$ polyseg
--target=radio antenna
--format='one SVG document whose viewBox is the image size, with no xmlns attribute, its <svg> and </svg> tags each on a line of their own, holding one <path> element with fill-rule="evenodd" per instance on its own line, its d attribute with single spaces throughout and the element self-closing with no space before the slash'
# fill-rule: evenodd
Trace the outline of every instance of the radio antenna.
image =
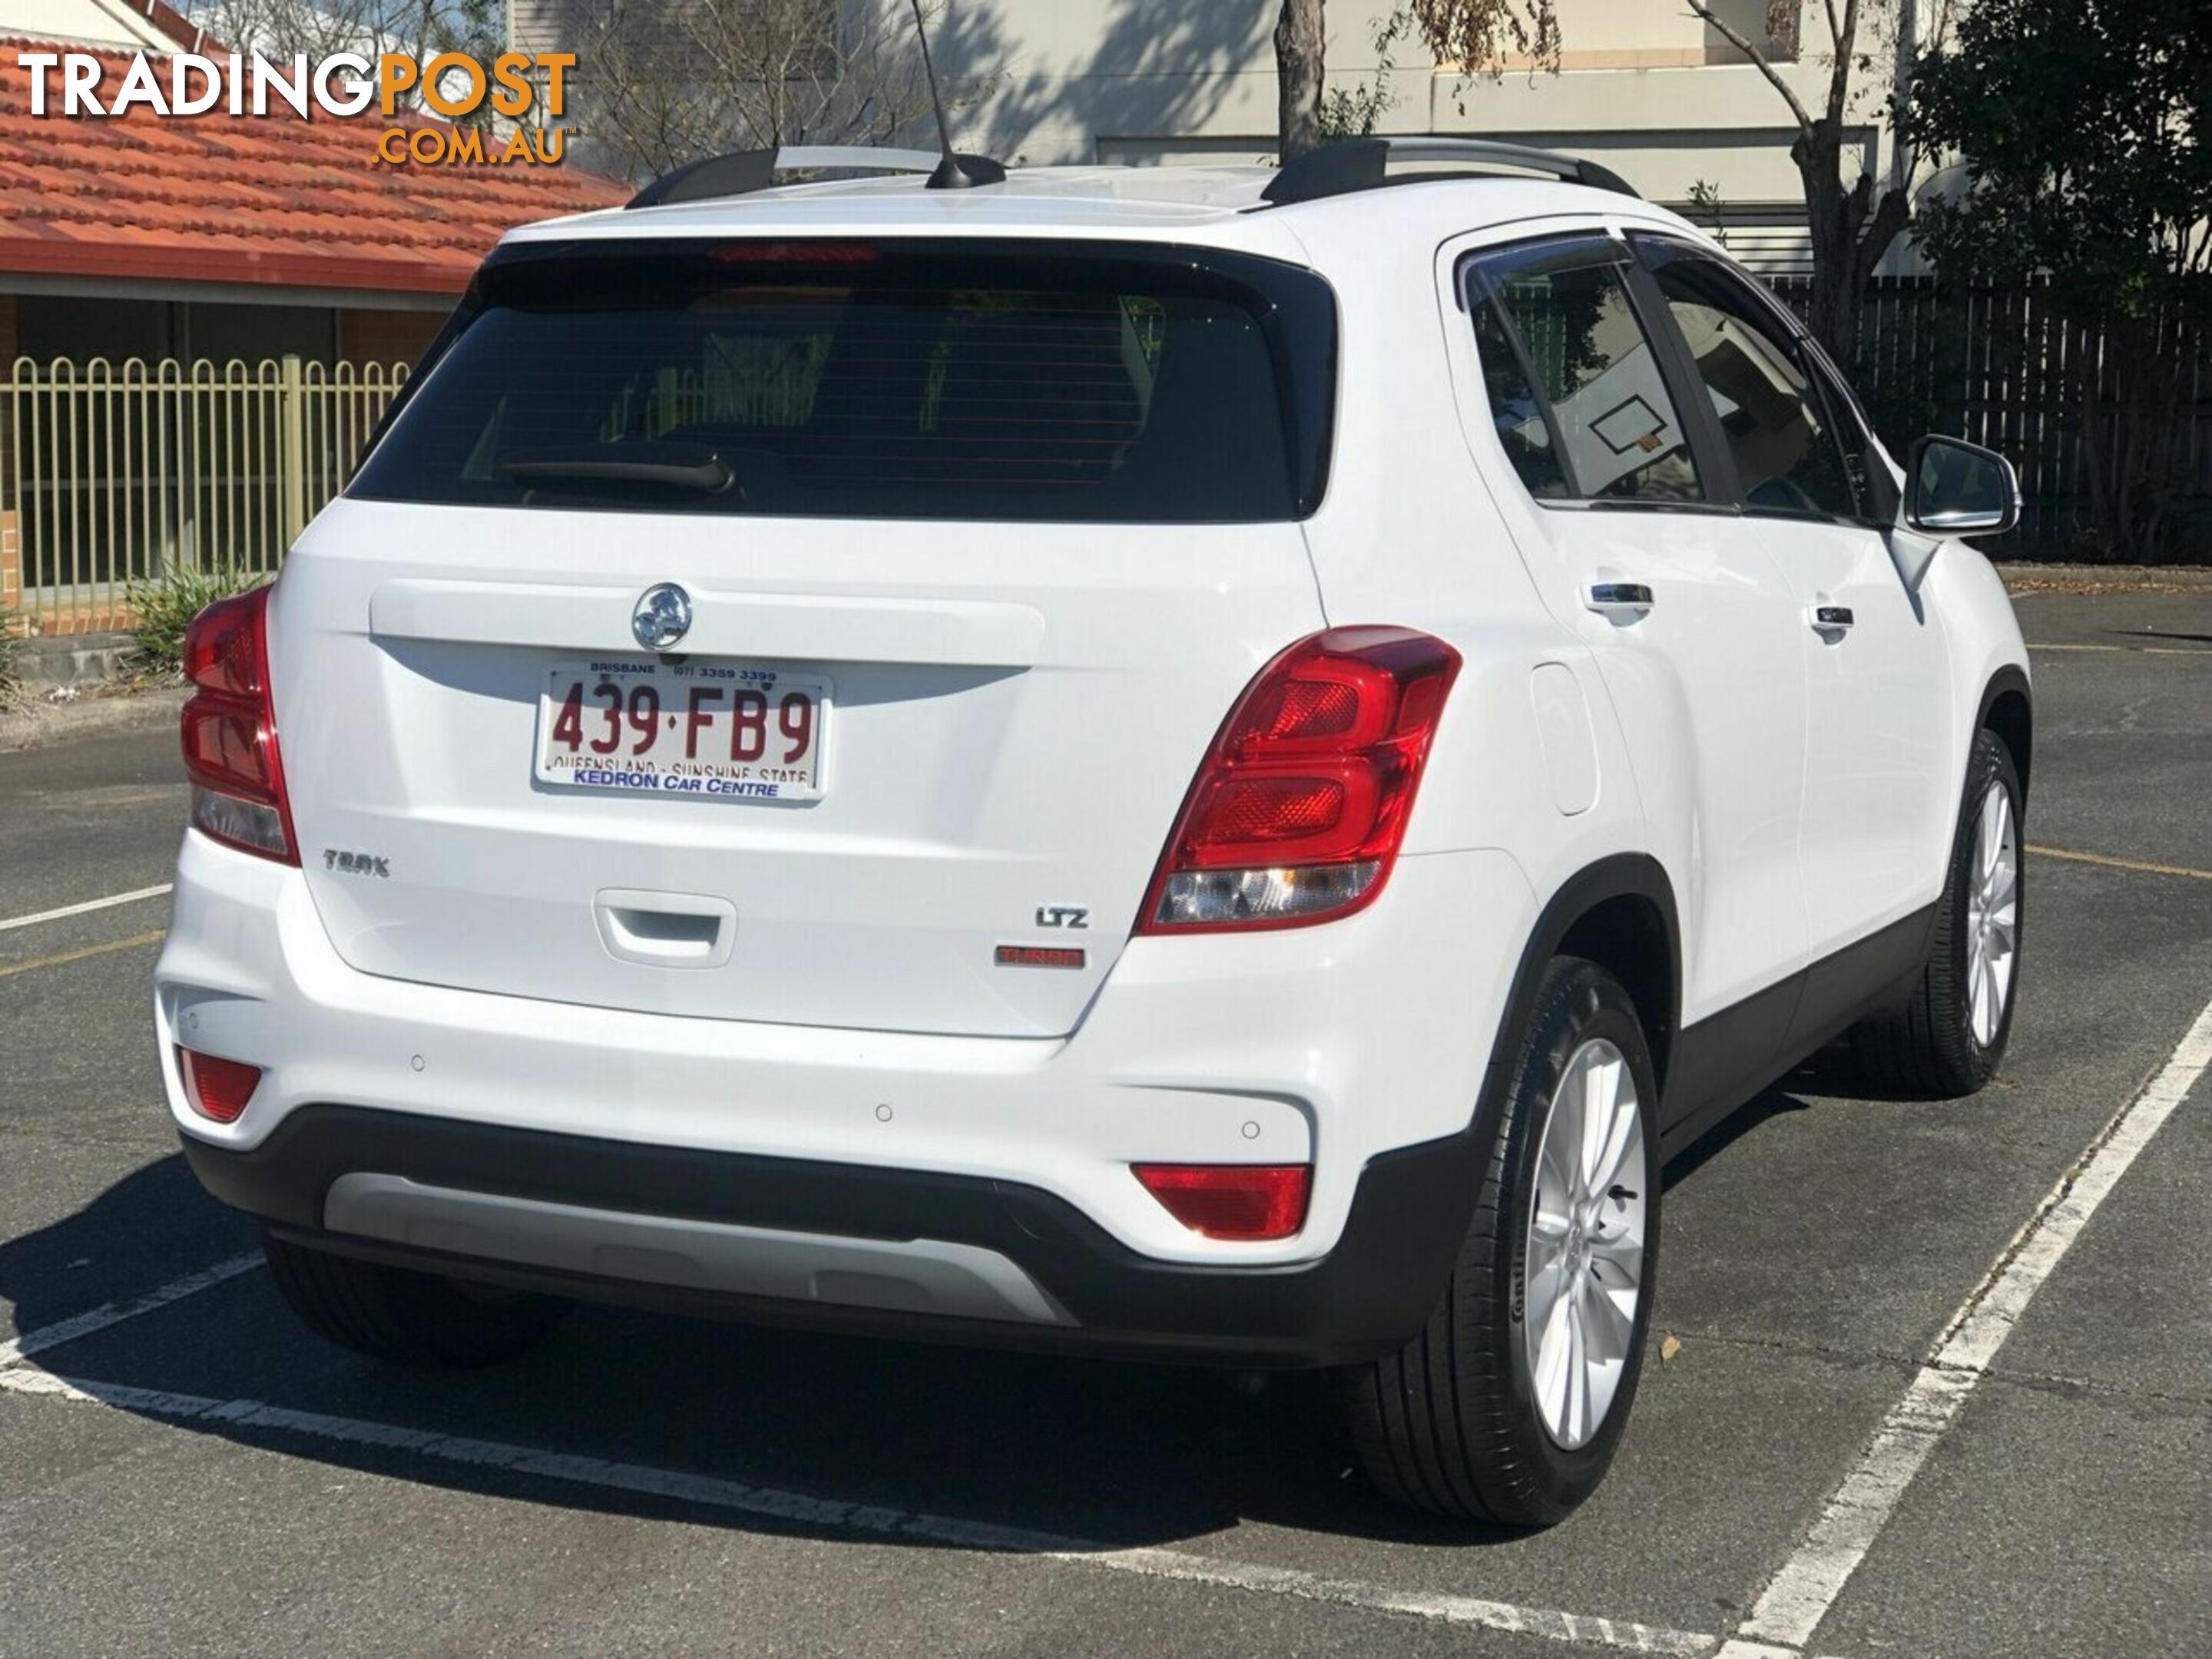
<svg viewBox="0 0 2212 1659">
<path fill-rule="evenodd" d="M 929 94 L 939 141 L 941 161 L 927 179 L 926 189 L 963 189 L 1004 181 L 1005 168 L 988 157 L 958 155 L 954 150 L 929 48 L 920 0 L 909 0 L 917 31 Z"/>
</svg>

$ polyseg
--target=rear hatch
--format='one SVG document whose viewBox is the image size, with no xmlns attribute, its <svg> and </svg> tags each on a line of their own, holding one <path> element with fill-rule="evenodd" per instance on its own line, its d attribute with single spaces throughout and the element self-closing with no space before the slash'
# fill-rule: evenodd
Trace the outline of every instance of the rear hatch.
<svg viewBox="0 0 2212 1659">
<path fill-rule="evenodd" d="M 635 243 L 538 250 L 488 264 L 453 337 L 354 484 L 301 540 L 271 611 L 278 726 L 309 890 L 339 954 L 362 971 L 440 986 L 691 1016 L 920 1031 L 1039 1036 L 1071 1030 L 1127 936 L 1193 770 L 1235 696 L 1275 650 L 1323 625 L 1300 527 L 1323 483 L 1334 309 L 1311 273 L 1249 258 L 1127 246 L 956 243 Z"/>
</svg>

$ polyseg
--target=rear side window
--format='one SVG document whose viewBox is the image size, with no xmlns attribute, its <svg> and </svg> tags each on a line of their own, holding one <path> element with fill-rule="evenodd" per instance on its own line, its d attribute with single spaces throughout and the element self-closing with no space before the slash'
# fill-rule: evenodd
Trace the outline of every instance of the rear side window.
<svg viewBox="0 0 2212 1659">
<path fill-rule="evenodd" d="M 1533 495 L 1598 500 L 1693 501 L 1705 500 L 1705 486 L 1652 347 L 1629 297 L 1624 253 L 1608 241 L 1580 240 L 1510 250 L 1477 260 L 1474 270 L 1476 327 L 1494 419 L 1512 462 Z"/>
<path fill-rule="evenodd" d="M 888 518 L 1243 523 L 1304 517 L 1318 503 L 1326 462 L 1335 344 L 1334 296 L 1312 272 L 1235 256 L 1041 245 L 696 242 L 580 246 L 493 261 L 478 276 L 471 319 L 416 389 L 350 489 L 362 498 L 484 506 Z"/>
<path fill-rule="evenodd" d="M 1562 498 L 1573 495 L 1550 428 L 1550 418 L 1538 396 L 1518 349 L 1492 302 L 1483 299 L 1474 308 L 1475 331 L 1487 398 L 1498 437 L 1526 487 L 1539 498 Z"/>
</svg>

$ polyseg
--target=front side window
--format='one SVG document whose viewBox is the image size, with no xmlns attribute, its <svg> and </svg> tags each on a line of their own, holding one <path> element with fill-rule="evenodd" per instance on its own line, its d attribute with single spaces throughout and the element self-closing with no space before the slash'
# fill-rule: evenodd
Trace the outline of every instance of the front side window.
<svg viewBox="0 0 2212 1659">
<path fill-rule="evenodd" d="M 1476 327 L 1492 414 L 1508 453 L 1533 495 L 1607 501 L 1693 501 L 1705 500 L 1705 487 L 1651 344 L 1630 301 L 1623 252 L 1610 241 L 1587 239 L 1512 250 L 1481 258 L 1475 269 Z"/>
<path fill-rule="evenodd" d="M 1832 518 L 1856 517 L 1857 505 L 1842 449 L 1802 356 L 1770 312 L 1736 275 L 1717 262 L 1690 250 L 1657 242 L 1645 245 L 1646 261 L 1688 348 L 1731 455 L 1746 506 L 1767 511 Z"/>
</svg>

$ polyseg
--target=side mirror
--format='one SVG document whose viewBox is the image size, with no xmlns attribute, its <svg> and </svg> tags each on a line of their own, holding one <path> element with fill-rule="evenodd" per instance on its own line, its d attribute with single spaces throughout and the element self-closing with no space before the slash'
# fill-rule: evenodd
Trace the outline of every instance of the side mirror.
<svg viewBox="0 0 2212 1659">
<path fill-rule="evenodd" d="M 1973 535 L 2002 535 L 2015 527 L 2021 520 L 2021 501 L 2018 477 L 2011 463 L 1996 452 L 1956 439 L 1930 435 L 1914 444 L 1907 471 L 1902 519 L 1905 527 L 1926 537 L 1946 538 Z"/>
</svg>

